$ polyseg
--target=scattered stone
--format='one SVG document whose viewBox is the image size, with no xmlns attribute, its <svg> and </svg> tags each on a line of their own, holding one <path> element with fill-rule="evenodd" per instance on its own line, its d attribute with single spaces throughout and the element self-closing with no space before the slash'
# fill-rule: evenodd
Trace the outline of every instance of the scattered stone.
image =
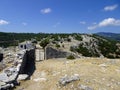
<svg viewBox="0 0 120 90">
<path fill-rule="evenodd" d="M 9 68 L 5 70 L 4 69 L 4 73 L 8 74 L 6 75 L 8 76 L 13 75 L 11 74 L 17 73 L 17 69 L 15 67 L 11 67 Z"/>
<path fill-rule="evenodd" d="M 0 86 L 4 86 L 6 83 L 5 82 L 1 82 L 0 80 Z"/>
<path fill-rule="evenodd" d="M 3 62 L 0 62 L 0 70 L 3 70 L 6 66 Z"/>
<path fill-rule="evenodd" d="M 90 83 L 91 81 L 87 79 L 88 80 L 84 80 L 85 83 Z"/>
<path fill-rule="evenodd" d="M 59 84 L 64 86 L 69 83 L 73 81 L 81 80 L 80 79 L 80 78 L 78 74 L 74 74 L 73 76 L 69 76 L 65 75 L 64 77 L 60 78 L 59 83 Z"/>
<path fill-rule="evenodd" d="M 116 72 L 120 73 L 120 70 L 119 69 L 115 69 Z"/>
<path fill-rule="evenodd" d="M 77 86 L 79 87 L 78 88 L 82 90 L 95 90 L 92 88 L 81 84 Z"/>
<path fill-rule="evenodd" d="M 71 76 L 72 81 L 80 80 L 80 78 L 79 74 L 73 74 L 75 75 Z"/>
<path fill-rule="evenodd" d="M 0 76 L 0 81 L 3 81 L 8 79 L 8 77 L 6 73 L 1 73 Z"/>
<path fill-rule="evenodd" d="M 60 74 L 60 72 L 53 72 L 53 76 L 56 76 Z"/>
<path fill-rule="evenodd" d="M 15 86 L 12 84 L 7 84 L 5 85 L 0 87 L 0 90 L 8 90 L 13 87 Z"/>
<path fill-rule="evenodd" d="M 46 76 L 46 72 L 44 71 L 43 70 L 40 74 L 40 77 L 45 77 Z"/>
<path fill-rule="evenodd" d="M 105 79 L 106 78 L 102 78 L 103 82 Z"/>
<path fill-rule="evenodd" d="M 120 82 L 117 82 L 118 85 L 120 85 Z"/>
<path fill-rule="evenodd" d="M 105 68 L 109 66 L 107 65 L 103 63 L 103 64 L 98 65 L 101 67 L 105 67 Z"/>
<path fill-rule="evenodd" d="M 42 82 L 43 81 L 47 81 L 47 79 L 45 78 L 35 78 L 37 79 L 33 79 L 33 81 L 38 82 L 38 81 Z"/>
<path fill-rule="evenodd" d="M 17 79 L 17 80 L 22 81 L 20 80 L 25 80 L 30 76 L 26 74 L 20 74 Z"/>
</svg>

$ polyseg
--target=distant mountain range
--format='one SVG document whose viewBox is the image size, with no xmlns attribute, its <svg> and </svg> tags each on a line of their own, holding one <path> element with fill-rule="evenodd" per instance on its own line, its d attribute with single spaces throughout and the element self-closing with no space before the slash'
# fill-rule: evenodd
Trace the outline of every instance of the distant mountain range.
<svg viewBox="0 0 120 90">
<path fill-rule="evenodd" d="M 109 39 L 114 40 L 120 41 L 120 33 L 117 34 L 117 33 L 103 32 L 100 32 L 95 34 Z"/>
</svg>

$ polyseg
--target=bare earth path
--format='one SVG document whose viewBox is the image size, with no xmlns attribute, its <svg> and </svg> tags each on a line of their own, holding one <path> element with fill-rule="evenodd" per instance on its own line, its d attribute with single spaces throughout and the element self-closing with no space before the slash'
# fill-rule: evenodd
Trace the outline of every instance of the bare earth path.
<svg viewBox="0 0 120 90">
<path fill-rule="evenodd" d="M 81 90 L 76 88 L 81 84 L 84 85 L 91 87 L 95 90 L 120 90 L 120 60 L 99 59 L 95 58 L 85 58 L 83 59 L 70 60 L 62 59 L 55 59 L 38 62 L 36 62 L 36 69 L 34 73 L 31 77 L 30 80 L 25 81 L 21 82 L 21 85 L 15 88 L 17 89 L 14 90 Z M 66 75 L 72 75 L 74 74 L 79 74 L 80 78 L 80 81 L 75 81 L 70 83 L 63 87 L 60 87 L 58 82 L 60 78 Z"/>
</svg>

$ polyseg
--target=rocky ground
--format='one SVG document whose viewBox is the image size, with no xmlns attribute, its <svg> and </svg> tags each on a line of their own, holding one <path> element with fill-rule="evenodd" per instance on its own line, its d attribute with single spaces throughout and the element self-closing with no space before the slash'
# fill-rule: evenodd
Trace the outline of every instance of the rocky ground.
<svg viewBox="0 0 120 90">
<path fill-rule="evenodd" d="M 30 78 L 30 80 L 22 81 L 21 82 L 20 86 L 18 86 L 14 89 L 17 90 L 120 90 L 120 60 L 115 60 L 95 58 L 84 58 L 82 59 L 69 60 L 65 59 L 55 59 L 47 60 L 39 62 L 36 62 L 36 69 L 33 74 Z M 72 76 L 77 76 L 75 77 Z M 61 81 L 62 79 L 62 83 Z"/>
</svg>

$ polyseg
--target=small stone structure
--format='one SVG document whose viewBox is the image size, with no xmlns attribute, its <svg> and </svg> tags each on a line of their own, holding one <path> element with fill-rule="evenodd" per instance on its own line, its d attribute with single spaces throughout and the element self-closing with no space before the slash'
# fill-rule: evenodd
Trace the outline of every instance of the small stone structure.
<svg viewBox="0 0 120 90">
<path fill-rule="evenodd" d="M 44 50 L 41 46 L 37 44 L 36 47 L 35 53 L 36 55 L 36 61 L 46 60 L 45 59 L 45 55 Z"/>
<path fill-rule="evenodd" d="M 34 47 L 30 41 L 26 41 L 22 43 L 20 43 L 18 47 L 20 47 L 18 48 L 23 50 L 26 49 L 34 48 Z"/>
</svg>

